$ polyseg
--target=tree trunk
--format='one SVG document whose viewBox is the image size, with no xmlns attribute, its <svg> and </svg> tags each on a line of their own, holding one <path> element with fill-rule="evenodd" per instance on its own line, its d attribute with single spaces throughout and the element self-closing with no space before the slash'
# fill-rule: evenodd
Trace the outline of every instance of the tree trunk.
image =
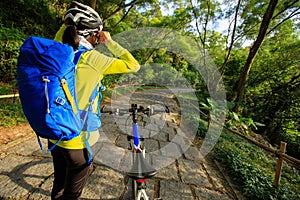
<svg viewBox="0 0 300 200">
<path fill-rule="evenodd" d="M 97 0 L 85 0 L 84 3 L 84 4 L 89 6 L 95 10 L 96 8 L 96 4 Z"/>
<path fill-rule="evenodd" d="M 96 2 L 98 1 L 94 0 L 90 0 L 90 6 L 94 9 L 96 9 Z"/>
<path fill-rule="evenodd" d="M 266 36 L 269 25 L 272 19 L 273 14 L 275 9 L 278 2 L 278 0 L 270 0 L 268 7 L 263 17 L 260 27 L 258 35 L 253 45 L 250 49 L 247 59 L 239 79 L 237 95 L 235 101 L 236 102 L 240 102 L 243 100 L 245 89 L 245 85 L 250 71 L 254 60 Z M 236 111 L 238 111 L 240 107 L 236 107 Z"/>
</svg>

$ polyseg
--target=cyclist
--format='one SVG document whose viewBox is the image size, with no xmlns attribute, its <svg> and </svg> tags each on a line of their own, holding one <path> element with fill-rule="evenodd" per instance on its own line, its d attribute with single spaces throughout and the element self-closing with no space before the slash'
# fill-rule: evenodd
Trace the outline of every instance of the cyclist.
<svg viewBox="0 0 300 200">
<path fill-rule="evenodd" d="M 77 2 L 73 1 L 67 11 L 65 17 L 65 22 L 56 34 L 55 40 L 68 44 L 76 50 L 79 47 L 85 47 L 88 51 L 83 52 L 76 66 L 76 91 L 80 110 L 87 110 L 89 105 L 89 97 L 96 86 L 105 74 L 136 72 L 140 67 L 138 62 L 130 53 L 111 38 L 110 33 L 102 30 L 102 22 L 97 12 L 90 7 Z M 70 199 L 74 200 L 79 198 L 90 174 L 92 170 L 92 165 L 88 165 L 87 162 L 89 156 L 88 148 L 86 145 L 87 131 L 82 131 L 80 136 L 68 141 L 62 141 L 50 152 L 53 158 L 54 172 L 54 180 L 51 195 L 51 199 Z M 108 49 L 116 57 L 110 57 L 103 54 L 94 48 L 99 42 L 105 45 Z M 98 131 L 91 132 L 88 142 L 91 147 L 97 142 L 99 135 Z M 49 140 L 49 148 L 57 141 Z M 96 113 L 96 105 L 94 109 Z"/>
</svg>

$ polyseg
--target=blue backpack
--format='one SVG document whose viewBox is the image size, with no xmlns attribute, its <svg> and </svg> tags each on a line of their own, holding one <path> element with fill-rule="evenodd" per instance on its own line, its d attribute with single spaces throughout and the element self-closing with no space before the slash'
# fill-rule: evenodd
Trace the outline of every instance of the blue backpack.
<svg viewBox="0 0 300 200">
<path fill-rule="evenodd" d="M 100 90 L 102 90 L 104 86 L 97 85 L 90 97 L 90 105 L 88 111 L 79 110 L 76 97 L 75 78 L 75 67 L 81 55 L 87 49 L 81 48 L 75 54 L 72 47 L 50 39 L 30 36 L 24 42 L 20 49 L 20 54 L 18 58 L 17 71 L 17 78 L 19 93 L 23 111 L 30 125 L 38 137 L 39 146 L 43 149 L 39 137 L 47 139 L 57 140 L 57 143 L 48 151 L 50 151 L 62 140 L 69 140 L 80 135 L 80 131 L 87 131 L 89 136 L 90 131 L 98 130 L 101 125 L 99 116 L 100 112 L 98 108 L 98 114 L 92 112 L 92 105 L 97 95 L 100 95 L 98 103 L 99 105 L 102 97 Z M 91 152 L 88 141 L 86 145 Z M 91 153 L 90 154 L 90 162 L 91 160 Z"/>
</svg>

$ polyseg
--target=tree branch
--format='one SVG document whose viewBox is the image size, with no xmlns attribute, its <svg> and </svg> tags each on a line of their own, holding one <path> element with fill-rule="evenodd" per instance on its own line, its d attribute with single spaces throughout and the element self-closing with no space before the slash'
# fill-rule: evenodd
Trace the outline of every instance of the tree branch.
<svg viewBox="0 0 300 200">
<path fill-rule="evenodd" d="M 295 12 L 300 10 L 300 8 L 299 8 L 293 12 L 287 17 L 285 18 L 277 24 L 267 32 L 267 36 L 268 35 L 277 28 L 281 25 L 286 21 L 290 19 L 295 16 L 300 14 L 300 12 Z"/>
<path fill-rule="evenodd" d="M 132 0 L 132 1 L 126 4 L 119 4 L 117 9 L 107 17 L 108 18 L 103 19 L 103 23 L 107 22 L 106 21 L 114 16 L 119 12 L 127 7 L 131 6 L 131 7 L 137 3 L 139 1 L 137 0 Z"/>
<path fill-rule="evenodd" d="M 272 20 L 276 18 L 283 13 L 288 9 L 295 5 L 298 1 L 299 3 L 299 0 L 294 0 L 293 2 L 289 2 L 291 3 L 289 4 L 283 9 L 273 16 Z"/>
<path fill-rule="evenodd" d="M 203 35 L 204 39 L 203 37 L 204 45 L 203 47 L 204 49 L 205 52 L 205 45 L 207 33 L 207 25 L 209 20 L 210 8 L 209 2 L 207 0 L 207 11 L 208 11 L 205 19 L 204 28 L 203 26 L 204 32 L 204 37 Z"/>
<path fill-rule="evenodd" d="M 198 18 L 197 14 L 195 10 L 195 8 L 193 4 L 192 0 L 190 0 L 190 3 L 192 7 L 192 11 L 196 22 L 196 29 L 199 35 L 199 38 L 203 46 L 204 46 L 204 42 L 201 36 L 202 35 L 200 30 L 198 20 L 197 21 Z"/>
<path fill-rule="evenodd" d="M 227 62 L 228 61 L 231 54 L 232 49 L 233 47 L 235 35 L 237 24 L 238 13 L 241 1 L 242 0 L 239 0 L 236 7 L 235 11 L 234 24 L 232 32 L 231 40 L 230 43 L 227 54 L 223 63 L 220 69 L 221 75 L 223 75 L 225 66 L 226 66 Z"/>
<path fill-rule="evenodd" d="M 130 11 L 134 6 L 134 4 L 130 6 L 130 7 L 120 20 L 112 27 L 112 30 L 114 30 L 126 17 Z"/>
</svg>

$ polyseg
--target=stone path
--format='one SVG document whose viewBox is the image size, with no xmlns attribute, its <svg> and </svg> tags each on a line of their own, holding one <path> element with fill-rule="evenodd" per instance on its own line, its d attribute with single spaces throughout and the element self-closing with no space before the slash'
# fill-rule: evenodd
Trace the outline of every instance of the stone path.
<svg viewBox="0 0 300 200">
<path fill-rule="evenodd" d="M 192 199 L 190 200 L 207 199 L 226 199 L 237 199 L 235 194 L 214 163 L 207 158 L 201 159 L 199 153 L 197 142 L 191 141 L 170 116 L 165 119 L 159 115 L 155 115 L 150 119 L 145 119 L 145 127 L 141 131 L 145 138 L 145 144 L 147 151 L 146 157 L 147 161 L 159 171 L 154 178 L 148 180 L 147 185 L 147 192 L 151 199 L 173 200 Z M 125 174 L 130 168 L 130 161 L 131 155 L 127 149 L 128 143 L 126 138 L 128 126 L 126 126 L 127 120 L 127 115 L 119 116 L 104 114 L 102 116 L 103 125 L 99 132 L 101 136 L 95 147 L 95 170 L 91 176 L 84 190 L 82 197 L 84 199 L 119 200 L 127 200 L 132 199 L 130 181 L 126 181 Z M 25 137 L 15 141 L 6 145 L 0 146 L 0 199 L 49 199 L 53 178 L 53 168 L 50 154 L 40 150 L 33 133 Z M 127 99 L 127 103 L 152 103 L 144 101 L 147 99 L 166 102 L 167 100 L 172 111 L 176 111 L 176 102 L 164 91 L 157 90 L 155 93 L 138 93 Z M 188 145 L 188 148 L 182 150 L 182 146 Z M 47 141 L 43 141 L 45 148 Z"/>
</svg>

